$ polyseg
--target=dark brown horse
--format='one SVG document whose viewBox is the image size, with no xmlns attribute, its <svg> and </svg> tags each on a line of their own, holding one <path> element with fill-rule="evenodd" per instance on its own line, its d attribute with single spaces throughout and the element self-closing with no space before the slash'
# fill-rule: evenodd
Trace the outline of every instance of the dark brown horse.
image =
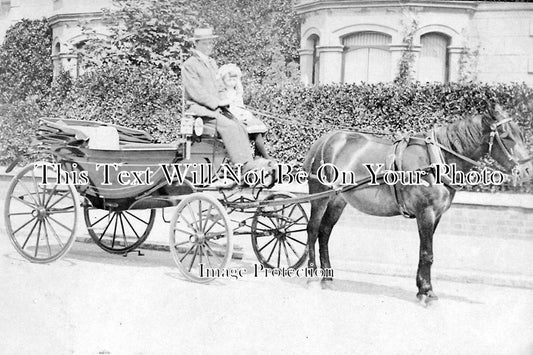
<svg viewBox="0 0 533 355">
<path fill-rule="evenodd" d="M 367 214 L 378 216 L 392 216 L 406 214 L 416 219 L 420 238 L 419 260 L 416 282 L 418 289 L 417 297 L 422 300 L 438 299 L 432 290 L 431 275 L 431 266 L 433 262 L 433 235 L 444 212 L 450 208 L 456 190 L 448 184 L 435 184 L 435 171 L 427 169 L 434 160 L 429 152 L 436 149 L 441 151 L 446 165 L 456 164 L 457 171 L 468 172 L 475 162 L 488 153 L 501 165 L 508 174 L 513 173 L 524 179 L 530 178 L 533 171 L 533 166 L 524 142 L 524 136 L 517 126 L 497 104 L 488 114 L 472 116 L 410 139 L 397 163 L 405 171 L 425 170 L 429 173 L 422 178 L 427 181 L 427 185 L 398 185 L 396 190 L 387 184 L 373 185 L 367 184 L 356 188 L 344 190 L 338 194 L 332 194 L 327 198 L 312 201 L 311 214 L 307 229 L 309 254 L 308 266 L 316 269 L 315 254 L 315 243 L 318 237 L 321 268 L 331 268 L 328 250 L 328 242 L 332 229 L 337 222 L 347 204 Z M 313 144 L 304 164 L 306 171 L 310 173 L 309 186 L 310 195 L 332 189 L 317 180 L 316 174 L 320 166 L 328 163 L 332 164 L 340 171 L 354 172 L 357 179 L 364 179 L 370 175 L 369 170 L 362 164 L 375 163 L 385 163 L 390 160 L 394 149 L 390 141 L 361 133 L 339 131 L 323 136 Z M 426 137 L 433 137 L 435 144 L 431 143 Z M 331 170 L 325 177 L 333 179 Z"/>
</svg>

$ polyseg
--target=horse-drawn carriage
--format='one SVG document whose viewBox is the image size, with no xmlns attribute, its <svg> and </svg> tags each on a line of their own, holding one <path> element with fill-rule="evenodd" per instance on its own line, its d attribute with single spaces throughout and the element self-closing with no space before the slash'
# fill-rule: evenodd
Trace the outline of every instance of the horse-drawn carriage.
<svg viewBox="0 0 533 355">
<path fill-rule="evenodd" d="M 5 207 L 6 228 L 12 242 L 19 253 L 30 261 L 44 263 L 58 259 L 67 252 L 75 240 L 78 210 L 81 206 L 89 234 L 97 245 L 111 253 L 128 253 L 142 245 L 154 224 L 156 209 L 174 208 L 169 228 L 169 247 L 177 266 L 188 279 L 203 282 L 212 280 L 217 271 L 205 278 L 202 269 L 224 270 L 232 255 L 233 235 L 251 235 L 253 249 L 259 261 L 266 267 L 299 268 L 309 255 L 308 267 L 316 269 L 314 244 L 319 240 L 321 268 L 330 268 L 328 242 L 332 229 L 347 204 L 371 215 L 386 216 L 404 215 L 417 220 L 420 239 L 420 251 L 417 275 L 418 298 L 436 299 L 431 286 L 432 245 L 433 235 L 442 215 L 450 206 L 455 192 L 453 182 L 438 183 L 436 166 L 452 164 L 459 172 L 466 172 L 488 153 L 507 174 L 527 180 L 533 175 L 533 166 L 522 131 L 500 107 L 496 106 L 483 115 L 474 115 L 427 132 L 402 139 L 395 143 L 358 132 L 334 132 L 319 139 L 310 149 L 304 167 L 309 173 L 309 195 L 296 197 L 288 193 L 266 191 L 262 186 L 227 189 L 211 185 L 212 174 L 220 169 L 226 156 L 224 148 L 215 131 L 201 133 L 201 121 L 184 116 L 180 138 L 172 144 L 152 144 L 150 136 L 142 131 L 102 123 L 71 120 L 43 119 L 36 138 L 54 157 L 57 165 L 28 165 L 16 174 L 9 187 Z M 423 177 L 421 184 L 400 183 L 382 184 L 387 171 L 369 175 L 368 165 L 382 165 L 387 162 L 387 168 L 401 172 L 420 172 Z M 319 183 L 314 172 L 327 165 L 352 173 L 354 179 L 346 185 Z M 168 170 L 175 164 L 188 164 L 197 168 L 207 164 L 211 167 L 206 175 L 197 170 L 189 173 Z M 311 201 L 311 213 L 309 219 L 302 205 Z M 380 184 L 369 183 L 380 178 Z"/>
<path fill-rule="evenodd" d="M 163 221 L 169 224 L 169 247 L 175 262 L 185 277 L 194 281 L 205 282 L 212 280 L 217 273 L 205 274 L 206 269 L 225 269 L 232 257 L 234 235 L 250 235 L 255 253 L 265 267 L 298 268 L 307 257 L 306 240 L 307 214 L 299 202 L 284 202 L 293 195 L 281 192 L 265 193 L 264 187 L 223 186 L 215 187 L 210 183 L 225 167 L 226 155 L 223 144 L 214 131 L 203 132 L 201 121 L 185 115 L 182 120 L 180 138 L 171 144 L 155 144 L 146 132 L 105 123 L 51 118 L 42 118 L 37 133 L 38 147 L 51 153 L 54 161 L 30 164 L 16 174 L 8 188 L 5 206 L 5 219 L 7 232 L 16 250 L 25 258 L 35 263 L 46 263 L 59 259 L 70 249 L 77 236 L 77 220 L 82 214 L 88 232 L 94 242 L 107 252 L 124 255 L 139 248 L 148 237 L 155 223 L 157 208 L 162 211 Z M 172 218 L 165 220 L 165 210 L 172 207 Z M 240 219 L 230 219 L 229 214 Z"/>
</svg>

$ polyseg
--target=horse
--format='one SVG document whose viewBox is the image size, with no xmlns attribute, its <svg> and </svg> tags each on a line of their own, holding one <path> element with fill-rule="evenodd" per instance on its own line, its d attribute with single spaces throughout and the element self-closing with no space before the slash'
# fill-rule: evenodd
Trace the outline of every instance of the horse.
<svg viewBox="0 0 533 355">
<path fill-rule="evenodd" d="M 328 243 L 331 233 L 347 204 L 369 215 L 382 216 L 396 216 L 402 214 L 416 219 L 420 243 L 416 283 L 418 290 L 417 297 L 422 303 L 438 299 L 431 282 L 431 267 L 433 263 L 433 236 L 442 216 L 450 207 L 456 190 L 450 183 L 436 181 L 435 156 L 440 156 L 441 162 L 449 166 L 455 163 L 456 170 L 466 173 L 483 157 L 488 154 L 502 167 L 506 174 L 513 174 L 521 180 L 529 179 L 533 172 L 533 165 L 524 141 L 524 136 L 517 125 L 500 106 L 490 104 L 487 113 L 471 115 L 448 125 L 435 128 L 429 132 L 414 135 L 406 139 L 403 151 L 394 155 L 395 146 L 392 141 L 364 133 L 345 131 L 335 131 L 319 138 L 311 147 L 304 161 L 304 168 L 308 174 L 309 194 L 315 194 L 336 188 L 338 193 L 329 194 L 327 198 L 312 200 L 307 232 L 308 236 L 307 245 L 309 253 L 308 268 L 316 270 L 315 253 L 315 244 L 318 237 L 321 268 L 331 269 L 329 254 Z M 338 181 L 333 183 L 333 167 L 342 172 L 349 171 L 362 181 L 370 175 L 370 170 L 363 164 L 374 163 L 386 164 L 394 156 L 401 171 L 427 171 L 420 184 L 397 184 L 393 186 L 385 184 L 361 184 L 353 188 L 340 189 Z M 322 172 L 329 184 L 317 178 L 320 166 L 327 166 Z M 323 277 L 322 282 L 332 281 L 332 277 Z"/>
</svg>

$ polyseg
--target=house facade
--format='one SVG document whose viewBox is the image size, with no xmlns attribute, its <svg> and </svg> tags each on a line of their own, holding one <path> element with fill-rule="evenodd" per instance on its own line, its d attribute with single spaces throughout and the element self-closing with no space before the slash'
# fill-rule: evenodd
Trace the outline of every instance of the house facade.
<svg viewBox="0 0 533 355">
<path fill-rule="evenodd" d="M 450 82 L 464 80 L 484 82 L 524 82 L 533 86 L 533 2 L 465 1 L 315 0 L 299 0 L 294 7 L 302 20 L 301 35 L 300 63 L 303 81 L 308 84 L 349 83 L 367 82 L 371 83 L 392 81 L 398 74 L 400 63 L 408 63 L 412 71 L 413 79 L 423 82 Z"/>
<path fill-rule="evenodd" d="M 52 28 L 53 43 L 51 51 L 54 67 L 54 76 L 61 70 L 68 71 L 73 76 L 77 76 L 80 70 L 76 49 L 83 45 L 88 38 L 88 34 L 83 34 L 82 25 L 91 28 L 91 36 L 106 36 L 107 31 L 100 21 L 102 8 L 108 8 L 112 5 L 110 0 L 0 0 L 0 43 L 3 42 L 7 28 L 24 18 L 29 19 L 39 19 L 44 17 L 48 19 Z"/>
</svg>

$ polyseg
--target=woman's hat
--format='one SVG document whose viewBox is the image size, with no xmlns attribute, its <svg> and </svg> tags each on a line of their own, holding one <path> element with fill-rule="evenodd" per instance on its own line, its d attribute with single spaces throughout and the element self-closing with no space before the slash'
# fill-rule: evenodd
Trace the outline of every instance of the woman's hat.
<svg viewBox="0 0 533 355">
<path fill-rule="evenodd" d="M 193 40 L 195 41 L 199 40 L 212 39 L 218 38 L 220 36 L 214 35 L 213 30 L 212 28 L 198 28 L 194 30 L 193 37 L 189 38 L 189 40 Z"/>
<path fill-rule="evenodd" d="M 218 73 L 222 79 L 225 75 L 229 74 L 232 76 L 242 77 L 242 73 L 240 69 L 236 64 L 230 63 L 231 64 L 226 64 L 220 67 Z"/>
</svg>

